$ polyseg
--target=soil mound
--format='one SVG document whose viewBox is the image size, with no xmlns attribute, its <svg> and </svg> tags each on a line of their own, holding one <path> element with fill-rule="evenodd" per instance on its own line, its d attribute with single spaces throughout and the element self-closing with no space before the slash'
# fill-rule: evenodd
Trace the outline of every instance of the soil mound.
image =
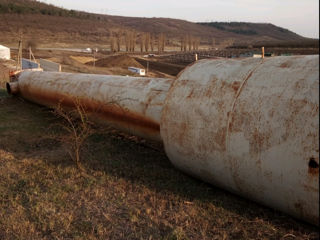
<svg viewBox="0 0 320 240">
<path fill-rule="evenodd" d="M 115 55 L 117 56 L 112 56 L 100 59 L 95 62 L 95 66 L 100 67 L 120 67 L 125 68 L 132 67 L 145 68 L 133 58 L 127 55 Z M 85 64 L 89 65 L 91 65 L 94 63 L 90 62 Z"/>
<path fill-rule="evenodd" d="M 140 58 L 135 58 L 136 61 L 146 68 L 147 68 L 147 63 L 149 63 L 149 70 L 157 71 L 160 72 L 174 76 L 176 76 L 186 67 L 182 65 L 168 63 L 156 61 L 147 60 Z"/>
</svg>

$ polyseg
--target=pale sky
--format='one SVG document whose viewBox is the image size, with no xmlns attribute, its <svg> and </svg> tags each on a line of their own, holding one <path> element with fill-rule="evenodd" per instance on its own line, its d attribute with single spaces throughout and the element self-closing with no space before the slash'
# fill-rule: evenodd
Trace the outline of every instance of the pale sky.
<svg viewBox="0 0 320 240">
<path fill-rule="evenodd" d="M 146 17 L 164 17 L 181 19 L 194 22 L 213 21 L 232 21 L 255 22 L 271 23 L 281 27 L 286 28 L 298 34 L 306 37 L 319 38 L 319 0 L 179 0 L 111 0 L 42 0 L 42 2 L 50 3 L 64 8 L 104 14 L 125 16 Z"/>
</svg>

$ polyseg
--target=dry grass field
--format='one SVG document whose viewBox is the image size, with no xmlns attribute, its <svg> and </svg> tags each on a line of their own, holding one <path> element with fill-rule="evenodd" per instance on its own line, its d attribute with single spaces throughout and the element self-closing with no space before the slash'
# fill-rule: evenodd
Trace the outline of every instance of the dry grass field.
<svg viewBox="0 0 320 240">
<path fill-rule="evenodd" d="M 182 173 L 174 168 L 165 155 L 162 146 L 95 125 L 96 133 L 89 138 L 81 157 L 87 174 L 82 173 L 71 160 L 61 143 L 53 138 L 49 130 L 51 125 L 58 121 L 48 109 L 30 103 L 18 98 L 9 96 L 1 88 L 0 93 L 0 239 L 319 239 L 319 234 L 316 228 L 287 216 L 204 183 Z"/>
</svg>

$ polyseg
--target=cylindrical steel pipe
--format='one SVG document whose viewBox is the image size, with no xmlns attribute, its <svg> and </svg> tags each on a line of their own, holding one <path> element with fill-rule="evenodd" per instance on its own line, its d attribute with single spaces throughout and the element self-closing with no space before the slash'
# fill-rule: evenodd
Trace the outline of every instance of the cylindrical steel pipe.
<svg viewBox="0 0 320 240">
<path fill-rule="evenodd" d="M 21 73 L 16 84 L 9 83 L 8 90 L 13 89 L 16 93 L 29 100 L 47 106 L 52 106 L 62 99 L 67 106 L 73 98 L 81 98 L 92 111 L 99 106 L 104 106 L 98 115 L 121 129 L 144 137 L 163 141 L 167 155 L 174 165 L 178 168 L 210 183 L 267 205 L 314 224 L 319 225 L 319 128 L 319 56 L 300 56 L 298 57 L 279 57 L 260 59 L 228 60 L 202 60 L 184 70 L 171 86 L 172 80 L 77 74 L 34 72 Z M 116 102 L 124 111 L 120 114 L 114 107 L 108 106 L 109 102 Z M 159 123 L 161 136 L 159 136 Z"/>
<path fill-rule="evenodd" d="M 319 224 L 319 56 L 301 56 L 297 57 L 280 57 L 260 59 L 230 60 L 203 60 L 185 70 L 173 84 L 168 94 L 162 116 L 160 128 L 167 155 L 176 167 L 202 179 L 212 184 L 257 201 L 314 224 Z"/>
<path fill-rule="evenodd" d="M 14 82 L 7 84 L 7 89 L 9 93 L 16 94 L 32 102 L 49 107 L 54 107 L 60 104 L 63 106 L 71 107 L 77 104 L 75 100 L 85 107 L 88 113 L 97 120 L 102 120 L 126 132 L 153 140 L 161 141 L 159 128 L 160 124 L 161 113 L 166 95 L 173 79 L 142 78 L 119 76 L 113 76 L 86 74 L 82 74 L 43 72 L 27 72 L 21 72 L 18 78 L 18 82 Z"/>
</svg>

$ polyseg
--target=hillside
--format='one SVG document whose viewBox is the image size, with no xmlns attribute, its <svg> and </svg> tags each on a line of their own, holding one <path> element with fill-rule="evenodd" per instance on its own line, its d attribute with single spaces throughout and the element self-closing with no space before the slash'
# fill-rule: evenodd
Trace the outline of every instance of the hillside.
<svg viewBox="0 0 320 240">
<path fill-rule="evenodd" d="M 211 44 L 213 37 L 217 43 L 232 39 L 237 43 L 252 43 L 262 41 L 300 41 L 306 39 L 286 29 L 281 28 L 271 24 L 263 23 L 194 23 L 183 20 L 163 18 L 149 18 L 127 17 L 95 14 L 60 8 L 55 6 L 35 1 L 27 0 L 0 0 L 0 42 L 4 44 L 12 45 L 16 44 L 19 32 L 23 32 L 24 39 L 36 41 L 40 46 L 82 46 L 89 43 L 94 45 L 105 46 L 109 45 L 111 35 L 119 34 L 124 35 L 125 32 L 132 31 L 136 32 L 137 36 L 137 44 L 141 33 L 149 32 L 155 36 L 160 33 L 165 33 L 167 44 L 178 45 L 182 36 L 189 35 L 200 38 L 201 44 Z"/>
</svg>

